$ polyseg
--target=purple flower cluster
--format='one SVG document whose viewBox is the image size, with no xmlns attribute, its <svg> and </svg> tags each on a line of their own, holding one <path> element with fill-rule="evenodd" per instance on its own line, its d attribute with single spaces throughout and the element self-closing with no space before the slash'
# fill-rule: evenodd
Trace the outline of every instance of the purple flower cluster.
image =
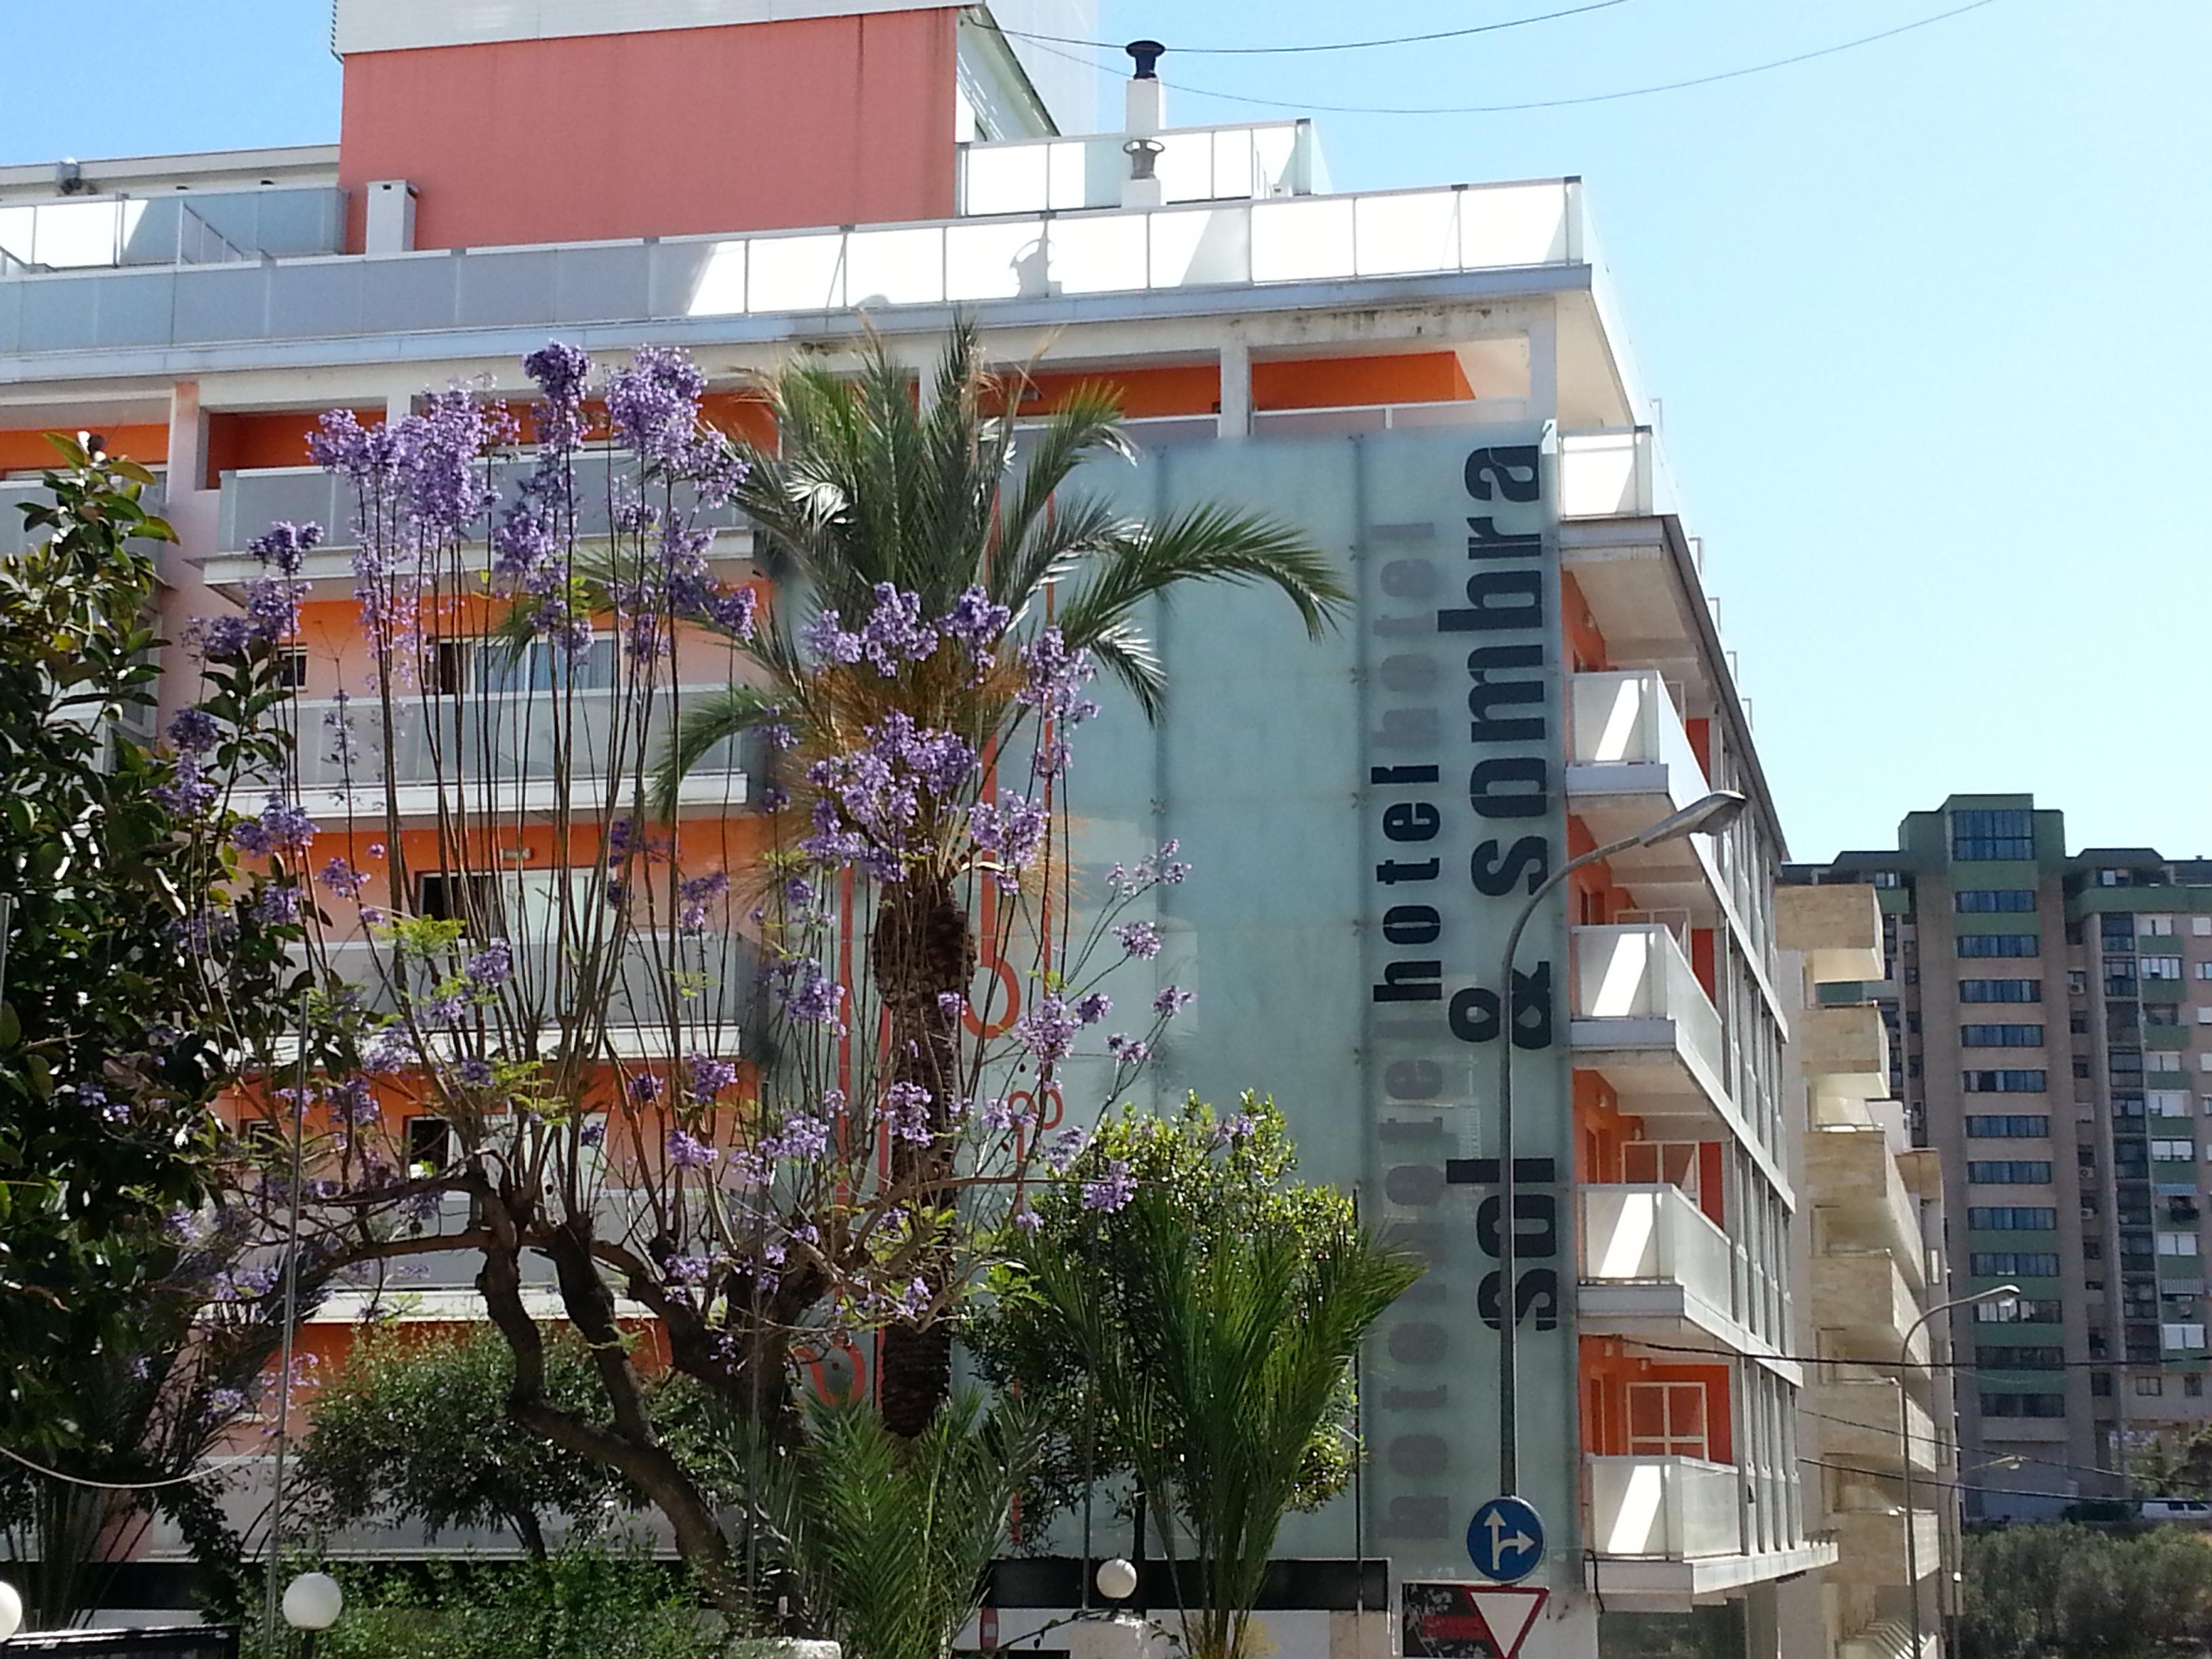
<svg viewBox="0 0 2212 1659">
<path fill-rule="evenodd" d="M 1147 960 L 1158 957 L 1161 949 L 1161 942 L 1156 926 L 1149 921 L 1137 921 L 1117 927 L 1113 931 L 1114 936 L 1129 958 Z"/>
<path fill-rule="evenodd" d="M 1083 1183 L 1080 1189 L 1080 1200 L 1084 1209 L 1114 1213 L 1124 1208 L 1135 1198 L 1136 1185 L 1126 1160 L 1109 1160 L 1105 1173 L 1100 1179 Z"/>
<path fill-rule="evenodd" d="M 974 750 L 956 733 L 918 726 L 905 713 L 894 711 L 866 732 L 864 749 L 817 761 L 808 771 L 809 781 L 821 793 L 813 814 L 813 834 L 800 842 L 801 849 L 825 865 L 840 867 L 858 864 L 880 882 L 902 880 L 914 830 L 923 818 L 925 803 L 939 810 L 954 800 L 978 773 L 980 764 Z"/>
<path fill-rule="evenodd" d="M 167 736 L 181 755 L 204 754 L 214 749 L 221 739 L 221 729 L 216 720 L 203 708 L 190 707 L 179 710 L 173 718 L 167 730 Z"/>
<path fill-rule="evenodd" d="M 1194 1000 L 1194 993 L 1182 990 L 1170 984 L 1160 991 L 1154 999 L 1152 1005 L 1155 1013 L 1163 1019 L 1172 1018 Z"/>
<path fill-rule="evenodd" d="M 978 849 L 994 863 L 994 878 L 1002 890 L 1011 890 L 1017 884 L 1017 873 L 1032 863 L 1042 848 L 1050 823 L 1048 811 L 1040 803 L 1011 791 L 1001 791 L 996 803 L 978 800 L 970 809 L 968 830 Z"/>
<path fill-rule="evenodd" d="M 1041 740 L 1032 766 L 1039 776 L 1054 776 L 1066 769 L 1069 752 L 1066 734 L 1097 714 L 1100 706 L 1080 693 L 1097 672 L 1087 651 L 1069 651 L 1058 628 L 1048 627 L 1041 630 L 1021 651 L 1025 682 L 1015 696 L 1019 703 L 1033 708 L 1054 727 L 1052 737 Z"/>
<path fill-rule="evenodd" d="M 701 1105 L 712 1103 L 735 1081 L 738 1067 L 732 1062 L 704 1054 L 695 1053 L 684 1058 L 685 1091 L 688 1099 Z"/>
<path fill-rule="evenodd" d="M 830 1135 L 830 1125 L 823 1120 L 800 1114 L 786 1117 L 780 1134 L 763 1139 L 759 1147 L 763 1158 L 778 1160 L 807 1161 L 819 1158 L 827 1148 Z"/>
<path fill-rule="evenodd" d="M 480 993 L 491 993 L 507 981 L 513 972 L 513 954 L 509 942 L 502 938 L 489 941 L 484 949 L 470 957 L 464 968 L 464 976 L 472 988 Z"/>
<path fill-rule="evenodd" d="M 891 1138 L 915 1145 L 928 1145 L 933 1136 L 927 1112 L 933 1097 L 930 1091 L 916 1084 L 903 1081 L 892 1083 L 884 1092 L 884 1119 Z"/>
<path fill-rule="evenodd" d="M 813 957 L 802 956 L 789 959 L 776 969 L 782 979 L 781 997 L 789 1017 L 796 1022 L 838 1027 L 847 989 L 829 975 Z"/>
<path fill-rule="evenodd" d="M 336 896 L 343 898 L 357 898 L 368 885 L 368 876 L 353 867 L 342 857 L 333 856 L 321 869 L 317 878 Z"/>
<path fill-rule="evenodd" d="M 971 586 L 956 601 L 952 609 L 936 624 L 939 634 L 965 647 L 979 672 L 988 669 L 994 659 L 997 646 L 1012 618 L 1009 608 L 992 602 L 981 586 Z"/>
<path fill-rule="evenodd" d="M 1139 1066 L 1151 1060 L 1152 1050 L 1148 1043 L 1124 1034 L 1114 1034 L 1107 1039 L 1107 1050 L 1121 1065 L 1130 1066 Z"/>
<path fill-rule="evenodd" d="M 169 781 L 150 790 L 149 794 L 164 811 L 179 818 L 196 818 L 205 813 L 219 793 L 216 784 L 206 775 L 198 755 L 188 752 L 178 756 Z"/>
<path fill-rule="evenodd" d="M 1044 1145 L 1041 1153 L 1047 1166 L 1054 1176 L 1064 1175 L 1080 1155 L 1088 1140 L 1087 1132 L 1080 1127 L 1072 1127 L 1061 1131 Z"/>
<path fill-rule="evenodd" d="M 254 856 L 268 856 L 280 853 L 305 851 L 319 830 L 313 818 L 301 807 L 272 793 L 258 817 L 241 820 L 231 831 L 231 842 L 240 850 Z"/>
<path fill-rule="evenodd" d="M 716 1160 L 718 1154 L 714 1149 L 698 1138 L 681 1129 L 669 1131 L 664 1148 L 670 1164 L 678 1169 L 702 1170 L 710 1167 Z"/>
<path fill-rule="evenodd" d="M 631 366 L 616 370 L 609 379 L 605 398 L 610 420 L 619 440 L 646 460 L 681 471 L 695 470 L 700 459 L 700 400 L 706 386 L 704 375 L 682 349 L 648 346 L 637 349 Z"/>
<path fill-rule="evenodd" d="M 543 400 L 533 414 L 534 439 L 540 451 L 564 455 L 576 449 L 583 441 L 586 428 L 582 411 L 583 393 L 592 368 L 591 358 L 581 349 L 557 342 L 550 342 L 522 359 L 522 369 L 538 386 Z"/>
<path fill-rule="evenodd" d="M 1075 1036 L 1083 1023 L 1057 994 L 1046 994 L 1018 1019 L 1012 1030 L 1015 1040 L 1042 1065 L 1049 1065 L 1065 1058 L 1071 1052 Z"/>
<path fill-rule="evenodd" d="M 696 936 L 707 931 L 709 903 L 726 892 L 730 882 L 726 872 L 715 872 L 679 882 L 678 931 Z"/>
<path fill-rule="evenodd" d="M 100 1084 L 82 1080 L 74 1086 L 78 1103 L 85 1108 L 96 1110 L 104 1121 L 112 1123 L 121 1123 L 128 1121 L 130 1115 L 129 1102 L 113 1099 Z"/>
<path fill-rule="evenodd" d="M 300 524 L 279 520 L 262 535 L 249 541 L 248 549 L 264 566 L 273 569 L 277 576 L 289 579 L 299 577 L 307 556 L 321 544 L 325 533 L 321 526 L 312 522 Z"/>
<path fill-rule="evenodd" d="M 995 1133 L 1004 1133 L 1028 1127 L 1033 1116 L 1030 1108 L 1004 1097 L 994 1097 L 982 1103 L 978 1114 L 985 1127 Z"/>
<path fill-rule="evenodd" d="M 380 1107 L 372 1086 L 366 1077 L 354 1076 L 329 1091 L 327 1100 L 333 1115 L 342 1122 L 357 1128 L 375 1122 L 380 1115 Z"/>
<path fill-rule="evenodd" d="M 1137 896 L 1156 885 L 1178 885 L 1187 879 L 1190 866 L 1176 859 L 1180 842 L 1171 839 L 1164 842 L 1155 853 L 1146 857 L 1131 871 L 1117 861 L 1109 872 L 1105 881 L 1110 891 L 1117 896 L 1125 898 Z"/>
<path fill-rule="evenodd" d="M 250 913 L 255 920 L 267 925 L 282 926 L 297 923 L 301 917 L 301 891 L 296 886 L 283 884 L 271 884 L 262 888 L 252 902 Z"/>
<path fill-rule="evenodd" d="M 1083 996 L 1076 1004 L 1073 1012 L 1079 1024 L 1086 1026 L 1098 1023 L 1111 1011 L 1111 1000 L 1103 992 L 1094 990 Z"/>
</svg>

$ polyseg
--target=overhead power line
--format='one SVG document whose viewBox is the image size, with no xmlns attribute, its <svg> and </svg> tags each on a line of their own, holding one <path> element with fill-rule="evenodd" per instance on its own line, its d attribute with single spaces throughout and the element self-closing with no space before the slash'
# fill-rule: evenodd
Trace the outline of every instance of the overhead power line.
<svg viewBox="0 0 2212 1659">
<path fill-rule="evenodd" d="M 1410 117 L 1522 112 L 1599 104 L 1701 87 L 1762 74 L 1851 51 L 1930 27 L 1996 3 L 1998 0 L 1970 0 L 1966 3 L 1879 32 L 1776 59 L 1678 80 L 1598 94 L 1498 104 L 1419 106 L 1346 105 L 1262 97 L 1194 85 L 1179 81 L 1161 82 L 1173 91 L 1260 106 L 1323 113 Z M 1040 42 L 1040 49 L 1096 69 L 1108 67 Z"/>
<path fill-rule="evenodd" d="M 1629 0 L 1590 0 L 1589 3 L 1476 26 L 1400 36 L 1329 43 L 1256 46 L 1174 46 L 1173 51 L 1179 55 L 1238 56 L 1263 56 L 1359 51 L 1465 38 L 1533 25 L 1607 9 L 1626 3 Z M 1037 42 L 1116 51 L 1122 49 L 1118 42 L 1033 33 L 1000 27 L 998 32 L 1008 37 Z"/>
</svg>

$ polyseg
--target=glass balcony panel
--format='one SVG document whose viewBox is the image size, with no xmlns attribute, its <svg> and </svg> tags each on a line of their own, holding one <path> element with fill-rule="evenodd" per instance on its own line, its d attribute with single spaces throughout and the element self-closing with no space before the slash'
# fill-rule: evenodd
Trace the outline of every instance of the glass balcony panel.
<svg viewBox="0 0 2212 1659">
<path fill-rule="evenodd" d="M 1571 243 L 1573 214 L 1568 185 L 1561 181 L 1478 187 L 1458 192 L 1465 198 L 1462 210 L 1460 264 L 1469 270 L 1565 263 L 1573 257 Z"/>
<path fill-rule="evenodd" d="M 608 961 L 612 945 L 603 943 L 588 964 L 607 971 L 607 1024 L 611 1027 L 728 1025 L 744 1021 L 752 1007 L 757 983 L 758 947 L 741 935 L 715 933 L 696 936 L 639 932 L 626 939 L 615 962 Z M 579 955 L 542 933 L 511 939 L 514 958 L 513 1007 L 553 1023 L 572 1014 L 580 990 Z M 360 988 L 366 1009 L 375 1013 L 398 1012 L 403 984 L 419 1008 L 447 970 L 395 963 L 390 947 L 363 939 L 328 946 L 330 965 L 344 982 Z"/>
<path fill-rule="evenodd" d="M 1612 1284 L 1667 1284 L 1678 1285 L 1710 1306 L 1725 1312 L 1732 1304 L 1731 1250 L 1724 1234 L 1680 1189 L 1670 1185 L 1631 1186 L 1605 1184 L 1583 1187 L 1581 1275 L 1583 1280 Z"/>
<path fill-rule="evenodd" d="M 1742 1553 L 1740 1498 L 1741 1473 L 1733 1467 L 1686 1457 L 1591 1456 L 1584 1459 L 1589 1482 L 1592 1542 L 1601 1556 L 1680 1561 L 1735 1554 Z"/>
<path fill-rule="evenodd" d="M 1575 981 L 1572 1017 L 1579 1020 L 1673 1021 L 1680 1033 L 1680 1040 L 1720 1076 L 1724 1051 L 1720 1019 L 1681 948 L 1668 928 L 1655 925 L 1577 927 L 1571 930 Z"/>
</svg>

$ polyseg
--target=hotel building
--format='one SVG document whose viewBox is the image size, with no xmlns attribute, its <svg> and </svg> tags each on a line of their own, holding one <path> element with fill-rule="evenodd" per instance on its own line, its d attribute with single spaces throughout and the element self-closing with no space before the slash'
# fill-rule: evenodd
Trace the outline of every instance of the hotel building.
<svg viewBox="0 0 2212 1659">
<path fill-rule="evenodd" d="M 1097 485 L 1146 512 L 1219 496 L 1274 510 L 1337 556 L 1358 605 L 1335 635 L 1308 647 L 1255 593 L 1194 593 L 1156 620 L 1175 701 L 1157 726 L 1116 704 L 1087 732 L 1076 782 L 1084 860 L 1103 865 L 1177 836 L 1198 874 L 1162 901 L 1163 971 L 1200 994 L 1160 1074 L 1163 1098 L 1265 1088 L 1288 1109 L 1308 1176 L 1344 1183 L 1431 1264 L 1364 1362 L 1358 1490 L 1285 1533 L 1291 1592 L 1265 1616 L 1285 1653 L 1373 1650 L 1385 1610 L 1402 1612 L 1407 1652 L 1482 1650 L 1455 1605 L 1471 1516 L 1500 1486 L 1497 1328 L 1502 1304 L 1519 1334 L 1521 1487 L 1547 1522 L 1528 1656 L 1778 1650 L 1777 1583 L 1837 1559 L 1808 1524 L 1799 1439 L 1804 1279 L 1792 1269 L 1795 1121 L 1774 885 L 1784 841 L 1577 178 L 1333 192 L 1310 122 L 1162 126 L 1157 81 L 1139 79 L 1101 134 L 1082 77 L 1030 36 L 1095 34 L 1083 0 L 1012 0 L 963 9 L 902 0 L 611 0 L 600 4 L 337 0 L 334 42 L 345 66 L 338 145 L 0 171 L 0 497 L 34 490 L 40 428 L 86 428 L 161 470 L 180 544 L 163 551 L 167 630 L 237 600 L 252 537 L 276 519 L 325 524 L 296 670 L 308 705 L 358 689 L 344 496 L 303 452 L 316 413 L 339 405 L 374 420 L 456 381 L 525 396 L 520 358 L 553 336 L 610 357 L 643 342 L 687 347 L 721 392 L 802 351 L 837 351 L 872 325 L 918 366 L 963 312 L 1004 362 L 1036 361 L 1041 401 L 1092 380 L 1118 390 L 1140 455 Z M 1617 852 L 1549 896 L 1508 975 L 1498 961 L 1516 910 L 1569 858 L 1638 835 L 1717 789 L 1748 802 L 1725 830 Z M 1500 1291 L 1499 1047 L 1514 1054 L 1516 1282 Z M 990 1626 L 1011 1643 L 1065 1602 L 1022 1606 L 1011 1573 Z M 469 1267 L 420 1291 L 421 1317 L 469 1317 Z M 737 757 L 714 786 L 722 811 L 742 817 L 752 762 Z M 713 556 L 754 576 L 745 526 L 730 523 Z M 342 1298 L 315 1339 L 343 1356 Z"/>
</svg>

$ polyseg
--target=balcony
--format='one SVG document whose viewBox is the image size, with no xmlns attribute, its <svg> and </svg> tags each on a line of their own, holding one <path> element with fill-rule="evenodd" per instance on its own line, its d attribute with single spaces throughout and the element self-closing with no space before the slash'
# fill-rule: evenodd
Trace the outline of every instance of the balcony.
<svg viewBox="0 0 2212 1659">
<path fill-rule="evenodd" d="M 0 557 L 20 552 L 31 544 L 32 536 L 27 530 L 21 504 L 32 500 L 51 503 L 51 493 L 36 479 L 0 479 Z M 149 513 L 159 514 L 165 510 L 164 486 L 159 483 L 143 491 L 141 502 Z M 159 568 L 173 550 L 163 544 L 138 543 L 139 549 L 152 554 Z M 54 458 L 58 466 L 61 459 L 57 452 Z"/>
<path fill-rule="evenodd" d="M 1835 1511 L 1827 1519 L 1836 1534 L 1840 1553 L 1837 1565 L 1829 1571 L 1830 1583 L 1882 1589 L 1904 1583 L 1907 1571 L 1905 1512 L 1898 1508 Z M 1939 1571 L 1942 1563 L 1939 1516 L 1933 1510 L 1916 1508 L 1912 1512 L 1914 1564 L 1922 1580 Z"/>
<path fill-rule="evenodd" d="M 143 267 L 189 267 L 252 261 L 264 254 L 278 257 L 338 253 L 343 249 L 345 193 L 335 187 L 277 187 L 236 191 L 204 191 L 155 197 L 91 197 L 0 206 L 0 276 Z"/>
<path fill-rule="evenodd" d="M 1608 1607 L 1626 1611 L 1679 1611 L 1744 1586 L 1817 1570 L 1837 1561 L 1837 1546 L 1832 1541 L 1803 1541 L 1784 1548 L 1747 1553 L 1742 1527 L 1744 1473 L 1736 1468 L 1691 1458 L 1650 1456 L 1587 1456 L 1583 1459 L 1587 1485 L 1591 1582 Z"/>
<path fill-rule="evenodd" d="M 1728 1091 L 1725 1044 L 1721 1020 L 1672 932 L 1654 923 L 1571 928 L 1572 977 L 1571 1040 L 1576 1066 L 1601 1073 L 1620 1095 L 1623 1109 L 1644 1119 L 1650 1138 L 1698 1140 L 1733 1138 L 1759 1159 L 1777 1188 L 1787 1193 L 1790 1183 L 1759 1138 L 1746 1124 Z"/>
<path fill-rule="evenodd" d="M 1670 1185 L 1599 1185 L 1581 1188 L 1579 1328 L 1586 1334 L 1650 1340 L 1770 1359 L 1774 1351 L 1750 1333 L 1738 1320 L 1733 1276 L 1733 1249 L 1724 1233 L 1680 1189 Z"/>
<path fill-rule="evenodd" d="M 619 714 L 635 719 L 633 696 L 605 690 L 473 692 L 456 699 L 398 695 L 392 707 L 392 751 L 398 812 L 404 820 L 436 817 L 442 801 L 446 811 L 532 818 L 550 815 L 564 799 L 556 769 L 556 735 L 567 738 L 568 801 L 597 810 L 615 793 L 599 771 L 610 750 L 611 725 Z M 345 821 L 381 823 L 386 811 L 385 740 L 380 712 L 374 700 L 302 700 L 296 704 L 301 804 L 328 830 Z M 678 800 L 680 817 L 729 817 L 749 806 L 768 763 L 765 742 L 755 733 L 719 744 L 684 779 Z M 665 695 L 657 699 L 644 744 L 647 765 L 659 756 L 675 720 L 675 710 L 723 687 L 678 687 L 675 708 Z M 635 762 L 638 747 L 634 728 L 621 739 L 628 760 Z M 350 751 L 341 759 L 340 721 Z M 624 776 L 618 788 L 634 789 L 635 779 Z"/>
<path fill-rule="evenodd" d="M 594 965 L 606 968 L 605 1024 L 611 1031 L 648 1031 L 665 1051 L 672 1028 L 690 1035 L 708 1029 L 726 1033 L 726 1041 L 713 1045 L 715 1052 L 736 1053 L 738 1034 L 754 1008 L 757 986 L 758 946 L 741 935 L 720 933 L 690 936 L 640 931 L 625 939 L 614 963 L 611 945 L 595 953 Z M 549 939 L 550 924 L 541 921 L 514 939 L 513 1007 L 540 1017 L 544 1029 L 555 1029 L 574 1013 L 576 959 Z M 330 964 L 344 982 L 360 988 L 366 1009 L 379 1015 L 397 1012 L 403 983 L 420 1006 L 442 975 L 416 962 L 399 967 L 388 947 L 365 940 L 349 940 L 327 946 Z"/>
<path fill-rule="evenodd" d="M 963 216 L 1030 214 L 1120 207 L 1130 169 L 1126 133 L 1114 132 L 1040 139 L 967 143 L 958 148 L 957 198 Z M 1310 195 L 1327 189 L 1326 173 L 1310 120 L 1299 120 L 1164 130 L 1154 136 L 1161 147 L 1154 166 L 1166 205 Z"/>
<path fill-rule="evenodd" d="M 1775 898 L 1776 942 L 1779 949 L 1802 954 L 1808 984 L 1817 987 L 1862 985 L 1882 981 L 1887 971 L 1878 895 L 1871 887 L 1848 884 L 1778 888 Z"/>
<path fill-rule="evenodd" d="M 1902 1470 L 1902 1458 L 1897 1418 L 1897 1387 L 1888 1377 L 1841 1364 L 1820 1367 L 1826 1377 L 1808 1388 L 1800 1397 L 1813 1415 L 1801 1425 L 1804 1438 L 1818 1444 L 1820 1455 L 1835 1462 L 1886 1474 Z M 1915 1475 L 1934 1474 L 1939 1467 L 1938 1448 L 1932 1419 L 1917 1401 L 1907 1396 L 1908 1442 Z"/>
<path fill-rule="evenodd" d="M 13 276 L 0 283 L 0 356 L 343 339 L 368 335 L 498 330 L 541 337 L 546 326 L 690 321 L 1109 295 L 1262 289 L 1282 285 L 1584 267 L 1583 211 L 1577 180 L 1552 179 L 1438 189 L 1307 196 L 1145 210 L 1048 213 L 769 234 L 254 262 L 191 269 L 108 270 Z"/>
<path fill-rule="evenodd" d="M 1816 1249 L 1851 1254 L 1887 1255 L 1913 1286 L 1925 1282 L 1924 1247 L 1918 1206 L 1899 1167 L 1891 1135 L 1883 1126 L 1870 1121 L 1855 1125 L 1820 1124 L 1812 1128 L 1804 1138 L 1804 1198 L 1817 1216 Z"/>
<path fill-rule="evenodd" d="M 236 599 L 245 582 L 261 574 L 260 563 L 246 550 L 275 522 L 315 523 L 325 531 L 325 543 L 308 556 L 301 574 L 316 598 L 344 598 L 354 591 L 352 550 L 357 545 L 356 493 L 349 483 L 317 466 L 302 466 L 227 471 L 222 477 L 214 553 L 197 560 L 208 583 Z M 578 534 L 586 539 L 602 538 L 610 533 L 611 471 L 617 485 L 633 481 L 609 453 L 587 451 L 575 458 Z M 751 533 L 745 515 L 732 506 L 700 507 L 689 485 L 678 491 L 676 510 L 696 525 L 720 532 L 707 556 L 716 562 L 747 561 L 751 556 Z M 499 495 L 494 517 L 514 501 L 536 462 L 528 455 L 492 463 L 491 480 Z M 482 569 L 486 557 L 481 537 L 473 550 Z"/>
<path fill-rule="evenodd" d="M 1815 1007 L 1799 1012 L 1792 1019 L 1792 1035 L 1798 1062 L 1814 1094 L 1825 1102 L 1844 1098 L 1867 1100 L 1885 1097 L 1889 1089 L 1889 1055 L 1886 1029 L 1879 1010 L 1870 1003 Z"/>
<path fill-rule="evenodd" d="M 1648 426 L 1632 428 L 1566 434 L 1560 438 L 1558 465 L 1559 514 L 1563 521 L 1604 519 L 1646 519 L 1677 510 L 1672 501 L 1672 488 L 1654 433 Z"/>
<path fill-rule="evenodd" d="M 1570 751 L 1565 781 L 1570 805 L 1601 843 L 1639 832 L 1709 793 L 1710 785 L 1664 678 L 1655 670 L 1571 674 L 1568 695 Z M 1697 880 L 1703 873 L 1693 837 L 1625 854 L 1618 862 L 1630 885 L 1628 866 L 1661 880 Z"/>
<path fill-rule="evenodd" d="M 1854 1354 L 1894 1364 L 1905 1334 L 1920 1318 L 1922 1309 L 1902 1270 L 1887 1252 L 1836 1250 L 1816 1256 L 1812 1264 L 1812 1300 L 1822 1332 L 1842 1336 Z M 1926 1364 L 1930 1354 L 1928 1327 L 1921 1326 L 1912 1335 L 1909 1353 L 1914 1363 Z"/>
</svg>

